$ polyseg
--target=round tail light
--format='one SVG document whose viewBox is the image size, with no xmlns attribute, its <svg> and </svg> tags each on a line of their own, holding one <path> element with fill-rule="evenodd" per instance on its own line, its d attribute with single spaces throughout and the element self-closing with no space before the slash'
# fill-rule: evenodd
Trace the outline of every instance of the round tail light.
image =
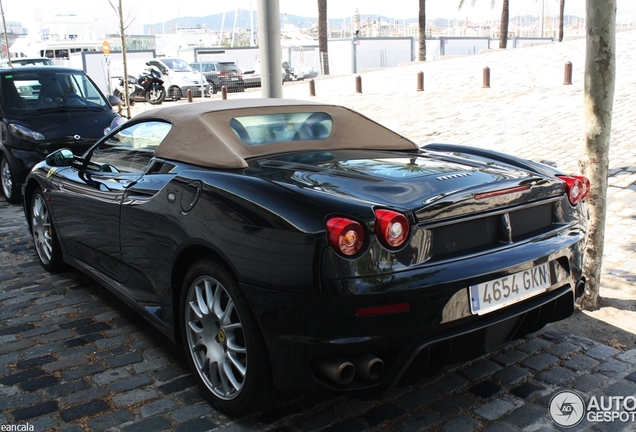
<svg viewBox="0 0 636 432">
<path fill-rule="evenodd" d="M 558 176 L 561 180 L 565 182 L 565 190 L 569 201 L 572 206 L 574 206 L 588 197 L 591 189 L 590 180 L 583 176 Z"/>
<path fill-rule="evenodd" d="M 329 243 L 333 249 L 346 256 L 352 256 L 359 252 L 363 245 L 364 241 L 364 231 L 360 223 L 347 218 L 339 217 L 333 217 L 326 222 Z"/>
<path fill-rule="evenodd" d="M 409 236 L 410 228 L 408 221 L 405 215 L 394 211 L 382 209 L 375 210 L 376 219 L 376 234 L 381 244 L 390 249 L 396 249 L 404 245 Z"/>
</svg>

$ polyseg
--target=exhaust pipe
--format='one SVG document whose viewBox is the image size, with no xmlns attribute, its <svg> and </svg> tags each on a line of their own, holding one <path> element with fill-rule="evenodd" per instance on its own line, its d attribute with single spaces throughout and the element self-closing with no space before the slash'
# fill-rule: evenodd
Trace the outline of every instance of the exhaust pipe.
<svg viewBox="0 0 636 432">
<path fill-rule="evenodd" d="M 586 283 L 585 279 L 579 279 L 581 280 L 577 281 L 575 289 L 575 294 L 577 298 L 582 296 L 584 294 L 586 287 Z"/>
<path fill-rule="evenodd" d="M 327 358 L 322 358 L 317 361 L 317 366 L 320 372 L 326 377 L 340 385 L 344 385 L 348 384 L 353 380 L 355 373 L 355 368 L 353 363 L 339 357 L 331 357 Z"/>
<path fill-rule="evenodd" d="M 356 372 L 363 380 L 374 381 L 380 378 L 384 371 L 384 364 L 381 359 L 371 354 L 366 353 L 364 354 L 359 354 L 352 358 L 352 361 Z"/>
</svg>

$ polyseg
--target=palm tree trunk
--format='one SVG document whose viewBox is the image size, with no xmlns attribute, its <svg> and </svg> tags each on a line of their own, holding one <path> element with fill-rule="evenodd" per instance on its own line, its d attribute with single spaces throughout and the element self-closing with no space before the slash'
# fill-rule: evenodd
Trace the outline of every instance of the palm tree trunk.
<svg viewBox="0 0 636 432">
<path fill-rule="evenodd" d="M 499 48 L 504 50 L 507 46 L 508 31 L 509 19 L 509 0 L 503 0 L 503 4 L 502 11 L 500 26 L 500 35 Z"/>
<path fill-rule="evenodd" d="M 325 75 L 329 75 L 328 48 L 328 41 L 327 10 L 327 0 L 317 0 L 318 12 L 319 53 L 322 67 L 322 73 Z"/>
<path fill-rule="evenodd" d="M 419 38 L 418 61 L 426 61 L 426 0 L 419 0 L 419 12 L 418 16 L 419 34 Z"/>
<path fill-rule="evenodd" d="M 584 141 L 579 160 L 580 170 L 591 180 L 591 192 L 587 201 L 587 207 L 589 214 L 588 243 L 586 248 L 584 273 L 587 279 L 587 289 L 580 301 L 581 308 L 596 309 L 599 305 L 599 294 L 605 230 L 608 180 L 609 150 L 616 67 L 615 53 L 616 49 L 615 36 L 617 0 L 586 0 L 586 32 L 587 36 L 584 81 Z"/>
</svg>

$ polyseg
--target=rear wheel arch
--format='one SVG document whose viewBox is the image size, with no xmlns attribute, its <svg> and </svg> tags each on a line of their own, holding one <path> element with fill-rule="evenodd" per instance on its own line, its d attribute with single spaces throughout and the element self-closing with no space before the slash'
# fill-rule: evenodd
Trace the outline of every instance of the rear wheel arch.
<svg viewBox="0 0 636 432">
<path fill-rule="evenodd" d="M 198 245 L 192 245 L 181 251 L 174 262 L 171 281 L 174 330 L 174 336 L 177 343 L 181 343 L 181 313 L 180 309 L 181 291 L 184 280 L 188 271 L 193 264 L 203 258 L 207 258 L 223 266 L 236 277 L 236 273 L 224 257 L 209 246 L 197 244 Z"/>
</svg>

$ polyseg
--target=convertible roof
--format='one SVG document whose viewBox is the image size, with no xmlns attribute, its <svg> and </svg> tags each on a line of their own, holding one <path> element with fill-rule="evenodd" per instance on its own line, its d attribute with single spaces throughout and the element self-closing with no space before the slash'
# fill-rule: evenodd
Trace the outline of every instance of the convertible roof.
<svg viewBox="0 0 636 432">
<path fill-rule="evenodd" d="M 149 110 L 136 116 L 133 121 L 145 119 L 156 119 L 170 122 L 173 126 L 168 134 L 155 151 L 155 156 L 212 168 L 239 169 L 247 166 L 246 159 L 294 151 L 325 151 L 343 149 L 417 150 L 418 146 L 413 142 L 358 113 L 345 107 L 298 100 L 280 99 L 262 99 L 258 98 L 210 101 L 176 105 Z M 327 139 L 282 142 L 256 146 L 250 146 L 244 143 L 230 127 L 230 121 L 236 117 L 281 113 L 301 113 L 323 112 L 329 114 L 333 120 L 332 132 Z"/>
</svg>

